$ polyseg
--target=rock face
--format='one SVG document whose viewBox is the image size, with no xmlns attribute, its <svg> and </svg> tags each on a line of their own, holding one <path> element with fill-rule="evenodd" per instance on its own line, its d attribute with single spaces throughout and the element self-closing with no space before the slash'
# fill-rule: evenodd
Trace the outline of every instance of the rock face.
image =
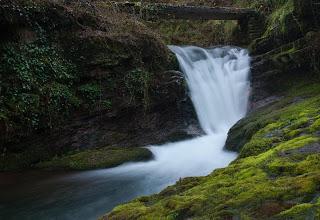
<svg viewBox="0 0 320 220">
<path fill-rule="evenodd" d="M 25 2 L 10 0 L 1 2 L 1 21 L 0 25 L 1 33 L 1 63 L 0 70 L 2 77 L 0 95 L 0 134 L 1 170 L 10 164 L 10 168 L 22 168 L 67 152 L 108 146 L 119 147 L 134 147 L 163 142 L 171 138 L 181 138 L 191 135 L 185 131 L 189 124 L 197 124 L 191 102 L 187 99 L 183 77 L 176 71 L 178 67 L 175 58 L 158 37 L 147 29 L 143 24 L 131 20 L 126 15 L 110 11 L 103 1 L 88 2 L 70 1 L 66 3 L 59 1 L 54 2 L 48 1 Z M 184 120 L 186 114 L 190 115 L 190 121 Z"/>
</svg>

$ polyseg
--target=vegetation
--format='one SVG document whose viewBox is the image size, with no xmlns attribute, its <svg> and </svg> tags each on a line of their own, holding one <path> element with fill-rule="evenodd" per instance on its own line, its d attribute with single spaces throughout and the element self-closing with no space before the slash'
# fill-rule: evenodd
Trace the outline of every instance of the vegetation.
<svg viewBox="0 0 320 220">
<path fill-rule="evenodd" d="M 148 108 L 149 103 L 149 99 L 150 81 L 152 77 L 151 73 L 148 72 L 141 69 L 136 69 L 132 71 L 124 78 L 126 88 L 127 90 L 130 94 L 130 100 L 131 102 L 135 102 L 141 100 L 143 100 L 145 110 L 147 108 Z"/>
<path fill-rule="evenodd" d="M 285 39 L 289 40 L 300 35 L 306 29 L 299 20 L 304 14 L 313 13 L 310 11 L 304 12 L 306 3 L 301 4 L 299 0 L 287 0 L 277 1 L 273 0 L 245 1 L 230 0 L 212 1 L 190 1 L 186 0 L 176 1 L 165 0 L 163 1 L 143 1 L 145 2 L 135 1 L 138 5 L 142 5 L 146 3 L 164 3 L 178 5 L 188 5 L 197 6 L 201 5 L 213 7 L 218 6 L 230 6 L 242 8 L 253 8 L 260 12 L 262 16 L 253 18 L 254 22 L 260 21 L 253 28 L 255 32 L 262 33 L 261 39 L 258 39 L 258 42 L 266 39 Z M 237 21 L 217 21 L 169 20 L 157 20 L 157 21 L 147 23 L 151 28 L 160 34 L 167 44 L 189 44 L 203 46 L 210 46 L 220 44 L 231 44 L 244 45 L 248 44 L 248 39 L 244 39 L 246 37 L 237 23 Z M 263 24 L 263 17 L 267 17 L 265 24 Z M 288 32 L 295 34 L 293 36 L 287 35 Z"/>
<path fill-rule="evenodd" d="M 150 22 L 149 21 L 147 25 L 160 34 L 164 40 L 166 44 L 171 45 L 187 45 L 210 46 L 220 44 L 231 44 L 238 40 L 236 34 L 238 30 L 238 26 L 236 21 L 187 21 L 180 20 L 176 21 L 171 20 L 167 21 L 162 21 Z"/>
<path fill-rule="evenodd" d="M 5 123 L 7 128 L 24 129 L 30 129 L 51 128 L 60 121 L 65 120 L 65 118 L 71 111 L 79 106 L 80 101 L 76 96 L 72 87 L 76 79 L 76 69 L 74 65 L 62 57 L 57 48 L 51 46 L 33 43 L 33 44 L 4 44 L 1 49 L 2 53 L 0 71 L 2 78 L 0 83 L 1 91 L 1 98 L 0 117 Z"/>
<path fill-rule="evenodd" d="M 124 148 L 118 147 L 114 148 L 110 147 L 106 147 L 106 148 L 87 150 L 76 153 L 75 152 L 71 152 L 61 157 L 56 157 L 49 161 L 41 162 L 35 166 L 36 168 L 49 169 L 55 169 L 81 170 L 90 169 L 105 168 L 109 168 L 117 166 L 126 162 L 135 162 L 148 160 L 152 158 L 152 153 L 148 149 L 144 148 Z"/>
</svg>

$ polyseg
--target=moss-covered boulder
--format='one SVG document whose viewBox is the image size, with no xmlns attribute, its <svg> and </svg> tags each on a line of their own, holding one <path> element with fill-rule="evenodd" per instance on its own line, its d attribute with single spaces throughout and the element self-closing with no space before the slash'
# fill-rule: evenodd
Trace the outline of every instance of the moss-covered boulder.
<svg viewBox="0 0 320 220">
<path fill-rule="evenodd" d="M 152 153 L 148 149 L 144 148 L 124 148 L 118 147 L 114 148 L 106 147 L 106 148 L 86 150 L 85 151 L 70 153 L 61 157 L 56 157 L 49 161 L 44 161 L 39 163 L 35 165 L 36 168 L 54 170 L 58 169 L 79 170 L 93 169 L 102 168 L 109 168 L 117 166 L 127 162 L 135 162 L 144 161 L 148 160 L 152 158 Z"/>
</svg>

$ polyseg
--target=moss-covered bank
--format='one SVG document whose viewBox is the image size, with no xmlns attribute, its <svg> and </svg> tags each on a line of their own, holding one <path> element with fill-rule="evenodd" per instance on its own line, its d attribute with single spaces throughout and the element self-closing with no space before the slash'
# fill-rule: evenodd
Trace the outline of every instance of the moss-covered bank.
<svg viewBox="0 0 320 220">
<path fill-rule="evenodd" d="M 114 148 L 110 147 L 104 148 L 87 150 L 76 153 L 72 153 L 70 152 L 66 155 L 59 157 L 54 158 L 50 161 L 41 162 L 35 165 L 36 168 L 54 170 L 58 169 L 79 170 L 93 169 L 102 168 L 109 168 L 117 166 L 126 162 L 136 162 L 148 160 L 152 158 L 152 153 L 148 149 L 144 148 L 124 148 L 118 147 Z"/>
</svg>

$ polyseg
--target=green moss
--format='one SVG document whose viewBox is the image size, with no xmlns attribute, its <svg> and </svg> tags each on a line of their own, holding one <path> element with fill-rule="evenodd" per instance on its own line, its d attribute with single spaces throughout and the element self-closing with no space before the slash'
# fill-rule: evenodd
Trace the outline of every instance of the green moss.
<svg viewBox="0 0 320 220">
<path fill-rule="evenodd" d="M 251 152 L 255 152 L 255 147 L 269 147 L 277 143 L 291 139 L 302 134 L 316 133 L 316 129 L 310 132 L 310 125 L 318 119 L 320 111 L 320 96 L 317 94 L 320 90 L 319 84 L 307 84 L 303 83 L 299 85 L 296 85 L 285 93 L 286 98 L 280 100 L 255 112 L 248 117 L 242 120 L 229 132 L 229 136 L 227 142 L 227 148 L 239 151 L 246 145 L 247 153 Z M 257 150 L 258 154 L 260 152 L 258 148 Z M 241 155 L 244 155 L 242 151 Z"/>
<path fill-rule="evenodd" d="M 310 127 L 309 130 L 311 132 L 316 132 L 320 130 L 320 118 L 315 121 L 314 122 Z"/>
<path fill-rule="evenodd" d="M 148 149 L 144 148 L 107 148 L 109 147 L 100 149 L 82 151 L 78 153 L 69 153 L 69 155 L 54 158 L 50 161 L 45 161 L 40 163 L 36 165 L 37 168 L 54 169 L 69 169 L 80 170 L 102 168 L 107 168 L 114 167 L 126 162 L 140 161 L 144 161 L 152 158 L 152 153 Z"/>
<path fill-rule="evenodd" d="M 109 219 L 137 219 L 141 217 L 146 213 L 147 209 L 147 208 L 142 205 L 144 204 L 139 201 L 133 201 L 130 205 L 126 206 L 124 210 L 122 206 L 120 206 L 115 208 L 114 211 L 114 215 L 118 216 L 115 218 L 111 215 L 110 214 Z"/>
<path fill-rule="evenodd" d="M 240 153 L 239 157 L 244 157 L 258 155 L 263 152 L 267 151 L 268 149 L 272 148 L 273 144 L 273 139 L 269 138 L 254 138 L 254 139 L 249 142 L 250 143 L 245 144 Z"/>
<path fill-rule="evenodd" d="M 289 219 L 304 220 L 308 218 L 311 219 L 315 219 L 315 208 L 316 208 L 314 204 L 306 203 L 302 204 L 300 204 L 295 206 L 288 210 L 281 212 L 277 217 L 280 219 Z"/>
</svg>

